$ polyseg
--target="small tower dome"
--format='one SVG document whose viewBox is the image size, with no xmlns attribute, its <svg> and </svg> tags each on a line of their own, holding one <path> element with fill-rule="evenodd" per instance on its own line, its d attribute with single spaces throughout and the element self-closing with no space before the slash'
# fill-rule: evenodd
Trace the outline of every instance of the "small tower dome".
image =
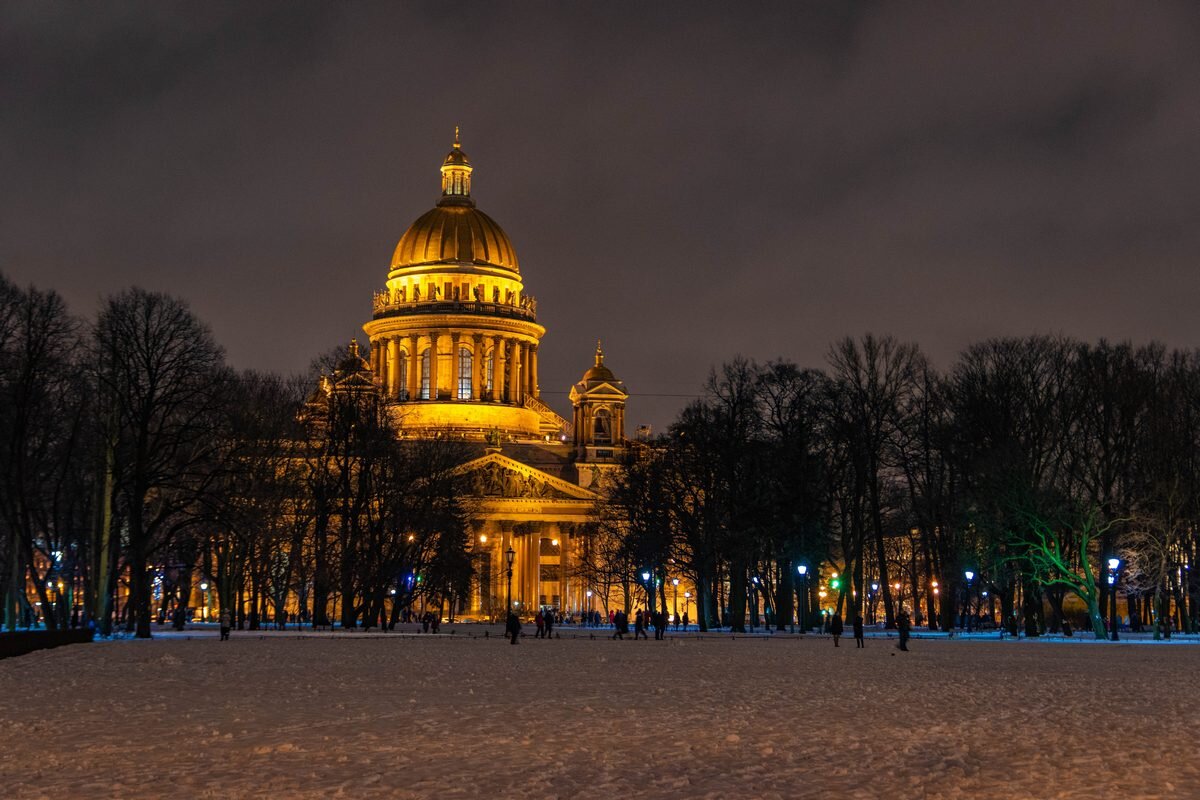
<svg viewBox="0 0 1200 800">
<path fill-rule="evenodd" d="M 628 393 L 624 385 L 604 363 L 604 353 L 601 344 L 598 340 L 595 355 L 595 363 L 571 389 L 570 396 L 574 411 L 573 434 L 578 462 L 612 463 L 617 460 L 625 443 L 624 430 L 625 405 Z"/>
</svg>

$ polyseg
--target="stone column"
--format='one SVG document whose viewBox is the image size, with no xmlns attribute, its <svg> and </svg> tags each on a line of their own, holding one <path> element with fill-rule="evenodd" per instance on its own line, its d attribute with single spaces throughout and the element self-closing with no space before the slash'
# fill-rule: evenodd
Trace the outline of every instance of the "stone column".
<svg viewBox="0 0 1200 800">
<path fill-rule="evenodd" d="M 476 402 L 480 400 L 482 395 L 483 373 L 485 366 L 485 356 L 483 342 L 483 336 L 480 334 L 474 334 L 473 338 L 472 377 L 472 383 L 471 400 Z"/>
<path fill-rule="evenodd" d="M 493 402 L 504 402 L 506 398 L 505 371 L 507 360 L 507 340 L 497 336 L 494 341 L 494 367 L 493 390 Z"/>
<path fill-rule="evenodd" d="M 526 612 L 531 603 L 528 587 L 528 559 L 529 539 L 528 535 L 519 536 L 513 535 L 516 542 L 516 556 L 514 562 L 515 567 L 513 597 L 521 601 L 521 609 Z"/>
<path fill-rule="evenodd" d="M 397 337 L 389 337 L 387 340 L 386 363 L 387 372 L 386 393 L 389 398 L 396 398 L 399 394 L 398 378 L 399 374 L 399 341 Z"/>
<path fill-rule="evenodd" d="M 529 371 L 528 367 L 529 361 L 529 345 L 525 342 L 521 342 L 519 346 L 520 350 L 520 363 L 522 367 L 520 378 L 520 392 L 522 404 L 529 393 Z"/>
<path fill-rule="evenodd" d="M 515 340 L 510 340 L 511 347 L 510 352 L 511 366 L 510 366 L 508 402 L 513 405 L 520 405 L 522 401 L 520 395 L 520 358 L 519 353 L 520 344 Z"/>
<path fill-rule="evenodd" d="M 536 609 L 540 602 L 540 543 L 542 536 L 541 531 L 534 531 L 525 537 L 528 543 L 526 568 L 527 572 L 526 585 L 529 589 L 530 604 Z"/>
<path fill-rule="evenodd" d="M 571 562 L 571 555 L 570 548 L 572 543 L 568 538 L 563 526 L 556 523 L 554 536 L 559 539 L 559 585 L 560 605 L 562 609 L 573 608 L 568 592 L 568 575 Z"/>
<path fill-rule="evenodd" d="M 439 396 L 439 361 L 438 344 L 440 337 L 440 333 L 436 331 L 430 331 L 430 400 L 437 400 Z"/>
<path fill-rule="evenodd" d="M 529 364 L 531 393 L 535 398 L 540 396 L 538 380 L 538 344 L 533 344 L 530 348 L 530 360 Z"/>
<path fill-rule="evenodd" d="M 421 363 L 419 349 L 419 338 L 417 334 L 410 334 L 409 339 L 409 368 L 407 377 L 408 379 L 408 397 L 409 401 L 417 400 L 419 394 Z"/>
</svg>

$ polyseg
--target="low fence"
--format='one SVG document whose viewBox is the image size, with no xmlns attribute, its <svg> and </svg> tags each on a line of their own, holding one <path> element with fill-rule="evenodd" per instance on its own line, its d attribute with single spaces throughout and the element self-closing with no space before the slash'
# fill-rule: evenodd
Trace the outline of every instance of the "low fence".
<svg viewBox="0 0 1200 800">
<path fill-rule="evenodd" d="M 94 637 L 90 629 L 79 629 L 52 631 L 25 631 L 6 633 L 0 633 L 0 659 L 23 655 L 37 650 L 53 648 L 66 645 L 91 642 Z"/>
</svg>

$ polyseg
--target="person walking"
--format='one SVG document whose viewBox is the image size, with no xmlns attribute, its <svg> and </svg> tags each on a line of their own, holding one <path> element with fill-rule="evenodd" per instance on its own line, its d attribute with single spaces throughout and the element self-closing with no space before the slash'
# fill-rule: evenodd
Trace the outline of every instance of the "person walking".
<svg viewBox="0 0 1200 800">
<path fill-rule="evenodd" d="M 856 642 L 856 648 L 865 648 L 864 637 L 864 621 L 862 615 L 856 612 L 853 622 L 853 631 Z"/>
<path fill-rule="evenodd" d="M 535 621 L 536 629 L 535 638 L 543 638 L 545 631 L 545 617 L 542 611 L 539 610 L 535 616 Z"/>
<path fill-rule="evenodd" d="M 835 647 L 839 647 L 839 641 L 844 629 L 842 619 L 839 613 L 834 613 L 830 620 L 830 632 L 834 641 Z"/>
<path fill-rule="evenodd" d="M 544 638 L 550 639 L 555 621 L 555 609 L 549 609 L 544 616 L 545 633 Z"/>
<path fill-rule="evenodd" d="M 635 641 L 641 638 L 649 639 L 645 629 L 646 627 L 646 623 L 645 616 L 640 608 L 636 611 L 635 620 Z"/>
<path fill-rule="evenodd" d="M 614 632 L 611 638 L 615 640 L 618 639 L 623 640 L 624 634 L 628 632 L 628 625 L 627 618 L 622 610 L 614 612 L 610 612 L 611 623 L 613 626 Z"/>
<path fill-rule="evenodd" d="M 510 610 L 507 617 L 506 626 L 506 634 L 510 637 L 512 646 L 518 644 L 518 639 L 521 629 L 521 623 L 516 613 Z"/>
<path fill-rule="evenodd" d="M 899 642 L 896 647 L 902 651 L 908 651 L 907 643 L 910 635 L 911 625 L 909 616 L 907 611 L 902 608 L 897 617 L 897 626 L 899 634 Z"/>
<path fill-rule="evenodd" d="M 231 617 L 228 609 L 222 609 L 219 617 L 220 635 L 220 640 L 223 641 L 228 640 L 230 637 Z"/>
<path fill-rule="evenodd" d="M 657 611 L 652 614 L 652 619 L 655 630 L 655 640 L 665 640 L 666 620 L 666 611 Z"/>
<path fill-rule="evenodd" d="M 682 614 L 682 626 L 684 631 L 688 631 L 689 621 L 689 615 L 687 611 Z"/>
</svg>

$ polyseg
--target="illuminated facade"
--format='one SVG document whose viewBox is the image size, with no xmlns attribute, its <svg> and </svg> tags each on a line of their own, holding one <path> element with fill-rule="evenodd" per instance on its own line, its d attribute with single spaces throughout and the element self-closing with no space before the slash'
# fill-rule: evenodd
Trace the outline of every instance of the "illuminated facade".
<svg viewBox="0 0 1200 800">
<path fill-rule="evenodd" d="M 372 319 L 363 326 L 370 343 L 370 359 L 362 361 L 359 372 L 384 394 L 404 436 L 453 435 L 479 444 L 479 456 L 459 467 L 474 487 L 473 551 L 479 578 L 466 615 L 495 616 L 503 611 L 507 589 L 505 552 L 514 550 L 512 597 L 523 612 L 550 605 L 568 612 L 591 608 L 587 587 L 574 575 L 601 474 L 616 464 L 623 449 L 626 389 L 606 365 L 598 345 L 594 364 L 570 391 L 575 420 L 565 420 L 539 399 L 538 364 L 543 327 L 537 323 L 537 301 L 526 292 L 515 249 L 502 227 L 477 208 L 471 192 L 473 168 L 456 135 L 454 144 L 441 166 L 441 197 L 434 208 L 417 219 L 401 237 L 393 255 L 384 290 L 375 294 Z"/>
</svg>

